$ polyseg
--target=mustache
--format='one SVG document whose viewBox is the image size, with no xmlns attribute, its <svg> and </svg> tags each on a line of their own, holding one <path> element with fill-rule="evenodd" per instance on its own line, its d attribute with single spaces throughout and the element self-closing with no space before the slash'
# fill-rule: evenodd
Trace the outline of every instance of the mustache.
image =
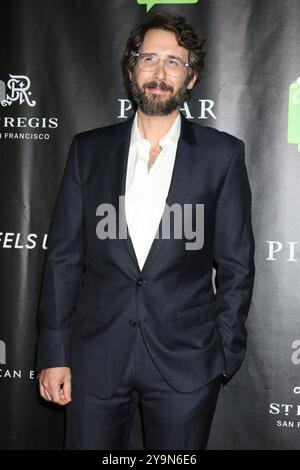
<svg viewBox="0 0 300 470">
<path fill-rule="evenodd" d="M 171 86 L 170 86 L 163 82 L 159 82 L 154 80 L 150 82 L 145 84 L 143 88 L 158 89 L 165 91 L 169 91 L 173 92 L 174 88 Z"/>
</svg>

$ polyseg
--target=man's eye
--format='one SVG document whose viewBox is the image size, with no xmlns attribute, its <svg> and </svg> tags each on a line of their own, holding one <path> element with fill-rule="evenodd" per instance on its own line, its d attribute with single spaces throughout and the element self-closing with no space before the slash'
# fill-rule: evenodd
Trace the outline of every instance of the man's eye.
<svg viewBox="0 0 300 470">
<path fill-rule="evenodd" d="M 156 62 L 156 58 L 153 56 L 146 56 L 145 58 L 144 56 L 144 61 L 147 62 L 151 62 L 155 63 Z"/>
<path fill-rule="evenodd" d="M 179 65 L 179 61 L 176 59 L 169 59 L 168 62 L 169 65 L 173 66 L 177 66 Z"/>
</svg>

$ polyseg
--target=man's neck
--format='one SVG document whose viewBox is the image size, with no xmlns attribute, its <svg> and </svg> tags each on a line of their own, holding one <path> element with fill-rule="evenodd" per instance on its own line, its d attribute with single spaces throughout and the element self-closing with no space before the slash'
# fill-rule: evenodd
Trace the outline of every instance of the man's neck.
<svg viewBox="0 0 300 470">
<path fill-rule="evenodd" d="M 137 121 L 138 127 L 142 137 L 146 139 L 151 143 L 151 147 L 154 148 L 158 147 L 159 140 L 163 138 L 168 132 L 172 126 L 176 119 L 179 113 L 179 109 L 174 111 L 168 115 L 164 116 L 149 116 L 145 114 L 138 108 L 137 115 Z"/>
</svg>

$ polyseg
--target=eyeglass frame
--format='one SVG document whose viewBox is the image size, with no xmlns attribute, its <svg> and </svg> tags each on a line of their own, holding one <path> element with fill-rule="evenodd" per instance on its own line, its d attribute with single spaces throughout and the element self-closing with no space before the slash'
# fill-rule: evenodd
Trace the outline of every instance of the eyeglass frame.
<svg viewBox="0 0 300 470">
<path fill-rule="evenodd" d="M 167 59 L 168 58 L 164 58 L 164 59 L 159 57 L 155 54 L 147 53 L 139 53 L 137 52 L 132 54 L 136 57 L 149 56 L 155 57 L 157 60 L 156 64 L 154 65 L 156 66 L 162 61 L 164 64 Z M 172 56 L 168 57 L 171 59 L 171 58 L 175 59 L 185 67 L 186 67 L 187 70 L 191 67 L 190 64 L 186 63 L 181 59 L 173 56 L 171 57 Z M 146 70 L 142 69 L 140 70 L 144 70 L 144 71 Z"/>
</svg>

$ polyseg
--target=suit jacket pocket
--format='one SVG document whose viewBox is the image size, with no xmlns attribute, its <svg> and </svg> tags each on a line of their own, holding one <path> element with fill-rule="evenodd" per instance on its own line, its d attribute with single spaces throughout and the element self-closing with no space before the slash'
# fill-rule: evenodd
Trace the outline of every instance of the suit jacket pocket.
<svg viewBox="0 0 300 470">
<path fill-rule="evenodd" d="M 181 310 L 177 311 L 176 314 L 179 324 L 179 325 L 184 327 L 198 324 L 202 324 L 210 321 L 214 321 L 216 318 L 216 305 L 215 301 L 212 302 L 198 305 Z"/>
<path fill-rule="evenodd" d="M 76 315 L 77 319 L 83 317 L 84 317 L 90 320 L 95 321 L 100 323 L 103 319 L 103 311 L 102 307 L 91 304 L 90 302 L 81 297 L 79 297 L 77 302 L 76 309 Z"/>
<path fill-rule="evenodd" d="M 194 202 L 204 203 L 207 201 L 214 201 L 215 197 L 215 193 L 211 192 L 203 194 L 199 193 L 201 192 L 198 193 L 195 191 L 188 193 L 188 198 L 191 202 L 196 203 Z"/>
</svg>

